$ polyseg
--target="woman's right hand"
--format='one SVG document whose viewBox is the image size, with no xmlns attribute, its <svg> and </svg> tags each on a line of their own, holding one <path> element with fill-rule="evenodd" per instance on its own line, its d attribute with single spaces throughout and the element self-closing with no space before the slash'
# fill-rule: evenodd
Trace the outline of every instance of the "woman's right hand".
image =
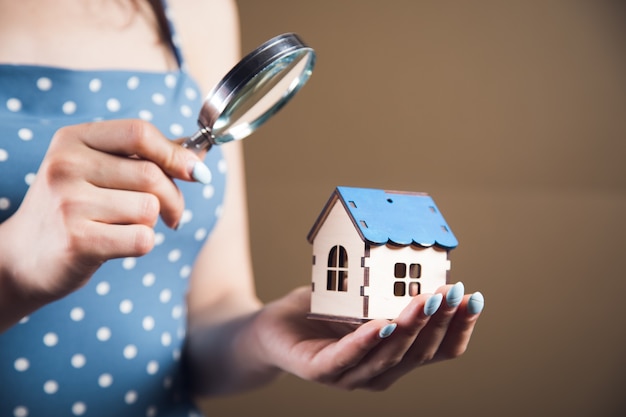
<svg viewBox="0 0 626 417">
<path fill-rule="evenodd" d="M 83 124 L 61 128 L 54 136 L 40 168 L 21 205 L 13 216 L 0 225 L 0 295 L 0 330 L 11 324 L 4 323 L 8 317 L 14 322 L 34 309 L 64 296 L 81 287 L 104 262 L 113 258 L 141 256 L 150 251 L 154 244 L 154 225 L 160 215 L 166 225 L 173 228 L 177 226 L 184 209 L 183 197 L 171 178 L 193 181 L 206 168 L 195 154 L 163 136 L 152 124 L 138 120 L 117 120 Z"/>
</svg>

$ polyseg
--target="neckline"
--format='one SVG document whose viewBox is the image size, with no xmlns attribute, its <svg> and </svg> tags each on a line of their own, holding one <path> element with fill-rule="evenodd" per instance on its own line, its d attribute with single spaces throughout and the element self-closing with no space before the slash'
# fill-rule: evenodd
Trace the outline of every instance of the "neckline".
<svg viewBox="0 0 626 417">
<path fill-rule="evenodd" d="M 74 74 L 86 74 L 84 75 L 109 73 L 113 74 L 117 73 L 122 74 L 132 74 L 148 76 L 155 76 L 178 75 L 185 73 L 184 69 L 181 67 L 169 70 L 152 70 L 125 68 L 96 68 L 92 69 L 74 68 L 51 65 L 43 64 L 34 64 L 8 63 L 0 62 L 0 69 L 11 69 L 46 71 L 73 73 Z"/>
</svg>

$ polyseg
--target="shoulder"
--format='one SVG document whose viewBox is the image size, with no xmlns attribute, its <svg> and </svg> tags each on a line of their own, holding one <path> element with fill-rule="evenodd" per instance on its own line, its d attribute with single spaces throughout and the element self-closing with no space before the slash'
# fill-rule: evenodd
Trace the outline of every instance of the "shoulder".
<svg viewBox="0 0 626 417">
<path fill-rule="evenodd" d="M 198 82 L 205 93 L 225 75 L 240 58 L 240 32 L 238 12 L 236 2 L 232 0 L 168 0 L 169 11 L 177 32 L 182 51 L 190 72 Z"/>
</svg>

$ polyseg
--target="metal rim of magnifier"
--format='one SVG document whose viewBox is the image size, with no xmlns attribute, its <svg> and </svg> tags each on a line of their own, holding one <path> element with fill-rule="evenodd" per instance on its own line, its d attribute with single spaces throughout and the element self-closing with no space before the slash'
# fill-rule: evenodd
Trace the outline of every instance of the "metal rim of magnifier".
<svg viewBox="0 0 626 417">
<path fill-rule="evenodd" d="M 315 61 L 315 52 L 308 46 L 294 33 L 287 33 L 272 38 L 247 55 L 236 65 L 225 76 L 213 89 L 207 96 L 203 104 L 198 120 L 201 132 L 209 143 L 205 143 L 203 147 L 209 147 L 215 143 L 215 138 L 211 132 L 213 126 L 233 99 L 237 97 L 241 90 L 247 86 L 251 80 L 267 69 L 274 63 L 296 53 L 310 53 L 309 61 L 299 80 L 298 84 L 294 86 L 267 112 L 272 114 L 285 104 L 310 77 Z"/>
</svg>

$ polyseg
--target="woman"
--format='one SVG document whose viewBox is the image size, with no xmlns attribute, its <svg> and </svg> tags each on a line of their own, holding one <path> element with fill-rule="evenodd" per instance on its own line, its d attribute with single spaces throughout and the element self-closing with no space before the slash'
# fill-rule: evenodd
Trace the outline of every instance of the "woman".
<svg viewBox="0 0 626 417">
<path fill-rule="evenodd" d="M 96 0 L 20 1 L 0 0 L 0 317 L 0 415 L 26 416 L 53 415 L 186 416 L 194 412 L 193 398 L 254 388 L 285 372 L 344 389 L 384 389 L 419 365 L 460 355 L 466 347 L 483 304 L 480 293 L 465 296 L 462 284 L 442 287 L 436 294 L 419 294 L 395 321 L 373 320 L 359 327 L 306 320 L 310 292 L 302 287 L 271 303 L 263 306 L 255 295 L 249 248 L 242 150 L 239 142 L 213 148 L 202 160 L 170 139 L 191 135 L 196 127 L 195 114 L 205 93 L 239 58 L 238 16 L 233 0 L 189 1 Z"/>
</svg>

